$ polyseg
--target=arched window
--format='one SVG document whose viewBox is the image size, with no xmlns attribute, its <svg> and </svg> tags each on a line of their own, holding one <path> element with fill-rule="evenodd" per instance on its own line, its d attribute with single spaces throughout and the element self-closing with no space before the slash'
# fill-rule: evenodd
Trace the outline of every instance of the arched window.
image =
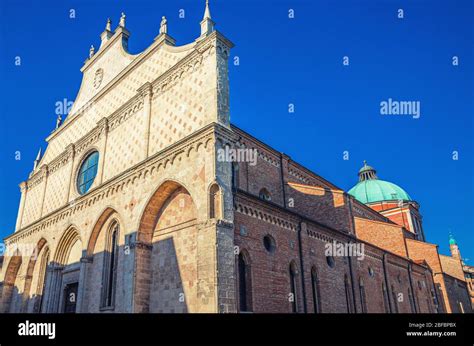
<svg viewBox="0 0 474 346">
<path fill-rule="evenodd" d="M 348 313 L 352 313 L 352 307 L 351 300 L 350 287 L 347 275 L 345 275 L 344 282 L 345 295 L 346 301 L 347 311 Z"/>
<path fill-rule="evenodd" d="M 86 193 L 90 188 L 97 174 L 99 154 L 96 150 L 87 156 L 83 161 L 79 170 L 77 177 L 77 187 L 78 191 L 81 195 Z"/>
<path fill-rule="evenodd" d="M 298 305 L 297 284 L 297 270 L 296 266 L 293 261 L 289 266 L 290 284 L 290 288 L 291 292 L 290 297 L 290 301 L 293 314 L 298 312 Z"/>
<path fill-rule="evenodd" d="M 250 267 L 244 256 L 241 251 L 238 257 L 238 263 L 239 285 L 239 311 L 242 312 L 252 311 L 251 306 L 251 282 Z"/>
<path fill-rule="evenodd" d="M 360 279 L 359 284 L 359 290 L 361 303 L 362 313 L 367 313 L 367 305 L 365 289 L 364 284 L 362 279 Z"/>
<path fill-rule="evenodd" d="M 232 188 L 235 189 L 239 188 L 239 166 L 237 162 L 233 162 L 232 165 Z"/>
<path fill-rule="evenodd" d="M 259 198 L 266 201 L 271 201 L 271 196 L 267 189 L 266 188 L 262 188 L 259 193 Z"/>
<path fill-rule="evenodd" d="M 115 300 L 115 293 L 117 272 L 118 252 L 118 245 L 119 225 L 115 222 L 111 227 L 108 234 L 105 252 L 104 255 L 103 286 L 102 287 L 102 307 L 113 307 Z"/>
<path fill-rule="evenodd" d="M 213 218 L 219 218 L 221 215 L 221 195 L 219 185 L 215 184 L 214 183 L 211 187 L 209 192 L 210 196 L 209 209 L 210 213 L 209 217 L 212 219 Z"/>
<path fill-rule="evenodd" d="M 316 269 L 314 266 L 311 270 L 311 279 L 312 289 L 313 307 L 314 313 L 318 313 L 321 312 L 320 299 L 320 295 L 319 297 L 320 292 L 319 287 L 319 282 L 317 274 Z"/>
</svg>

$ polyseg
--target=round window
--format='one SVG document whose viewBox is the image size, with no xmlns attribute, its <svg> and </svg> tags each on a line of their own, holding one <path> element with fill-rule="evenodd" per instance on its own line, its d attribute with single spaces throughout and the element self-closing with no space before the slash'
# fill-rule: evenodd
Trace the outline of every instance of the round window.
<svg viewBox="0 0 474 346">
<path fill-rule="evenodd" d="M 77 178 L 77 189 L 81 195 L 86 193 L 90 188 L 97 174 L 99 153 L 96 150 L 87 156 L 83 161 L 79 170 Z"/>
<path fill-rule="evenodd" d="M 333 256 L 326 256 L 326 260 L 329 267 L 333 268 L 335 265 L 335 261 Z"/>
<path fill-rule="evenodd" d="M 275 250 L 276 246 L 274 238 L 270 235 L 266 235 L 263 239 L 263 243 L 265 248 L 268 252 L 273 253 Z"/>
</svg>

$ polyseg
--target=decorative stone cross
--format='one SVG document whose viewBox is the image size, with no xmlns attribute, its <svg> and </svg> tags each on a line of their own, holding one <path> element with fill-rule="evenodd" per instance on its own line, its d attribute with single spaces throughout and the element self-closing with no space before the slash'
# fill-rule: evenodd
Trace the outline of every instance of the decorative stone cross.
<svg viewBox="0 0 474 346">
<path fill-rule="evenodd" d="M 159 33 L 162 34 L 167 34 L 167 20 L 165 16 L 163 16 L 160 24 L 160 28 Z"/>
</svg>

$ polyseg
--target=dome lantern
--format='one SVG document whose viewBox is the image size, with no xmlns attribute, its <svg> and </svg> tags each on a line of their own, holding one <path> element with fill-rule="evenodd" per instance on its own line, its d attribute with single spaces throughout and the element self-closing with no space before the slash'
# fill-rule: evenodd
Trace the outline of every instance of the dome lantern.
<svg viewBox="0 0 474 346">
<path fill-rule="evenodd" d="M 359 182 L 347 192 L 361 202 L 367 204 L 385 201 L 412 201 L 409 195 L 399 186 L 390 182 L 379 179 L 376 174 L 376 170 L 372 167 L 368 165 L 366 161 L 364 161 L 364 166 L 359 171 Z"/>
<path fill-rule="evenodd" d="M 367 164 L 366 160 L 363 161 L 364 165 L 359 171 L 358 176 L 359 174 L 359 181 L 363 181 L 373 179 L 377 179 L 376 172 L 376 170 L 372 167 L 368 165 Z"/>
</svg>

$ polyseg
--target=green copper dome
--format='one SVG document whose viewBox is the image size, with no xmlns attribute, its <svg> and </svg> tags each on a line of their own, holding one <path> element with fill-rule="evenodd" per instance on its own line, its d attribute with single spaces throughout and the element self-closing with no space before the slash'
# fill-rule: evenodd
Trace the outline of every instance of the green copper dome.
<svg viewBox="0 0 474 346">
<path fill-rule="evenodd" d="M 369 167 L 364 160 L 364 166 L 359 172 L 359 183 L 349 190 L 348 193 L 354 197 L 359 201 L 365 204 L 382 201 L 395 200 L 411 201 L 412 200 L 408 194 L 400 187 L 393 183 L 378 179 L 376 175 L 376 170 L 370 166 Z"/>
</svg>

